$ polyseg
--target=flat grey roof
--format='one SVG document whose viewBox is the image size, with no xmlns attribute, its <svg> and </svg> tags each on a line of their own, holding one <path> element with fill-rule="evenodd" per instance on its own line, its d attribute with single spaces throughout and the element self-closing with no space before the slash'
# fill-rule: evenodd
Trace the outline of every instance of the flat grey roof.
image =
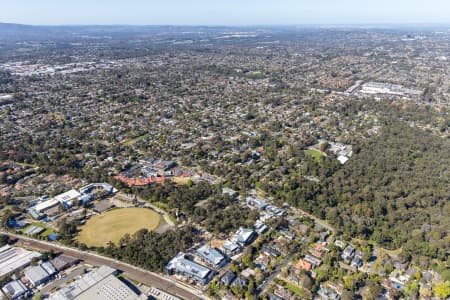
<svg viewBox="0 0 450 300">
<path fill-rule="evenodd" d="M 30 263 L 33 258 L 37 258 L 41 256 L 41 254 L 37 252 L 31 251 L 16 247 L 12 247 L 7 245 L 0 248 L 0 277 L 13 272 L 18 269 L 20 269 L 26 266 Z"/>
<path fill-rule="evenodd" d="M 58 291 L 52 294 L 48 299 L 53 300 L 71 300 L 76 298 L 76 297 L 101 281 L 105 278 L 114 273 L 116 270 L 111 268 L 107 266 L 102 266 L 97 269 L 86 274 L 79 279 L 73 282 L 69 285 L 64 287 Z"/>
<path fill-rule="evenodd" d="M 52 265 L 58 270 L 59 270 L 69 265 L 73 264 L 79 260 L 75 258 L 70 256 L 64 255 L 59 255 L 51 260 Z"/>
<path fill-rule="evenodd" d="M 133 300 L 138 299 L 138 295 L 120 280 L 111 274 L 99 282 L 95 284 L 75 298 L 77 300 L 93 300 L 91 299 L 100 300 Z"/>
<path fill-rule="evenodd" d="M 18 297 L 25 293 L 28 289 L 27 288 L 22 282 L 18 280 L 14 280 L 5 285 L 2 289 L 4 293 L 12 297 L 13 298 Z M 0 295 L 1 297 L 1 292 Z"/>
<path fill-rule="evenodd" d="M 41 263 L 41 267 L 50 275 L 52 275 L 56 273 L 57 272 L 56 268 L 52 265 L 52 263 L 48 261 Z"/>
<path fill-rule="evenodd" d="M 24 273 L 26 277 L 30 280 L 33 285 L 37 285 L 41 282 L 45 280 L 50 276 L 47 272 L 43 267 L 39 265 L 39 266 L 30 267 L 24 270 Z"/>
</svg>

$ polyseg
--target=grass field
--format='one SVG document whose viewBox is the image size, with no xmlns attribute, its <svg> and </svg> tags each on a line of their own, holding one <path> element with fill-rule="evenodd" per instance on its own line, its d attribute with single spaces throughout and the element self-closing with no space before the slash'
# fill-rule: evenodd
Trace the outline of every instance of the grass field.
<svg viewBox="0 0 450 300">
<path fill-rule="evenodd" d="M 306 154 L 311 156 L 319 162 L 321 162 L 325 156 L 321 151 L 313 149 L 309 149 L 305 150 L 305 152 Z"/>
<path fill-rule="evenodd" d="M 248 72 L 247 75 L 248 77 L 253 78 L 258 78 L 262 77 L 263 74 L 262 71 L 250 71 L 252 72 Z"/>
<path fill-rule="evenodd" d="M 149 137 L 151 135 L 149 134 L 143 134 L 143 135 L 130 139 L 125 140 L 120 142 L 122 144 L 128 146 L 130 146 L 137 142 Z"/>
<path fill-rule="evenodd" d="M 117 244 L 121 238 L 127 233 L 132 234 L 143 228 L 150 230 L 155 230 L 159 227 L 161 219 L 159 214 L 149 209 L 141 208 L 124 208 L 122 209 L 116 209 L 93 217 L 87 221 L 85 225 L 83 225 L 77 239 L 79 242 L 84 243 L 88 246 L 105 246 L 110 241 L 111 241 Z"/>
<path fill-rule="evenodd" d="M 180 185 L 184 185 L 188 183 L 191 179 L 190 177 L 173 177 L 173 181 L 178 184 Z"/>
</svg>

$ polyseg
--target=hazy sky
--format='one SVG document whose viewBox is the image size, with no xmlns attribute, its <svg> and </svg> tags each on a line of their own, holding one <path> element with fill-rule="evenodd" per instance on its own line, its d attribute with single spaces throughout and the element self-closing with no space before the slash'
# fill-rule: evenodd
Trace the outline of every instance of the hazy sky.
<svg viewBox="0 0 450 300">
<path fill-rule="evenodd" d="M 120 0 L 0 0 L 0 22 L 8 22 L 30 24 L 139 24 L 206 25 L 219 25 L 322 24 L 391 23 L 450 23 L 450 0 L 271 0 Z"/>
</svg>

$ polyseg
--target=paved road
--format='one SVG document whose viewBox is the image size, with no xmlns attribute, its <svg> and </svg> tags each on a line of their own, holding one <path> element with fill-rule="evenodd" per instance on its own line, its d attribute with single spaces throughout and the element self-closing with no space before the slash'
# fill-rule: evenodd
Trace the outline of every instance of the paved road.
<svg viewBox="0 0 450 300">
<path fill-rule="evenodd" d="M 283 267 L 289 263 L 295 255 L 297 252 L 297 250 L 292 254 L 286 258 L 279 264 L 277 265 L 276 269 L 272 273 L 261 285 L 257 287 L 257 292 L 258 296 L 262 294 L 270 283 L 276 278 L 281 271 Z"/>
<path fill-rule="evenodd" d="M 146 202 L 147 207 L 149 207 L 151 208 L 162 215 L 166 223 L 170 225 L 172 227 L 176 227 L 176 226 L 173 222 L 168 215 L 169 214 L 165 211 L 152 204 L 147 201 Z M 142 199 L 140 198 L 139 198 L 139 201 L 146 201 Z"/>
<path fill-rule="evenodd" d="M 49 284 L 44 287 L 40 292 L 42 294 L 46 294 L 50 292 L 54 289 L 59 287 L 63 285 L 67 282 L 69 282 L 76 278 L 84 273 L 86 268 L 83 266 L 77 268 L 73 270 L 64 277 L 60 279 L 53 281 Z"/>
<path fill-rule="evenodd" d="M 18 244 L 42 251 L 48 251 L 52 250 L 56 252 L 61 252 L 92 264 L 95 265 L 106 265 L 113 268 L 127 273 L 129 278 L 141 282 L 146 285 L 155 287 L 168 293 L 184 299 L 197 300 L 210 299 L 199 291 L 174 281 L 159 274 L 154 273 L 117 260 L 102 256 L 92 252 L 82 251 L 78 249 L 47 242 L 37 240 L 19 235 L 1 231 L 0 234 L 3 234 L 18 240 Z"/>
</svg>

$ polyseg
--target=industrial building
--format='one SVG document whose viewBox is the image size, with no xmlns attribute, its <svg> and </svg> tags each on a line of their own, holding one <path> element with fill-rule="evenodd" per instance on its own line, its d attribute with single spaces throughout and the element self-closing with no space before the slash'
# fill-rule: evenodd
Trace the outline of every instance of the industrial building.
<svg viewBox="0 0 450 300">
<path fill-rule="evenodd" d="M 84 275 L 69 285 L 50 295 L 49 300 L 89 300 L 93 299 L 100 300 L 132 300 L 143 299 L 138 295 L 124 283 L 114 276 L 117 271 L 107 266 L 101 266 L 101 267 Z"/>
<path fill-rule="evenodd" d="M 16 299 L 23 296 L 28 292 L 28 288 L 20 281 L 19 280 L 15 280 L 6 284 L 2 289 L 3 293 L 9 298 L 7 299 Z"/>
<path fill-rule="evenodd" d="M 227 262 L 225 256 L 221 253 L 215 248 L 207 244 L 205 244 L 196 250 L 196 253 L 203 262 L 212 267 L 217 268 L 221 268 L 226 265 Z"/>
<path fill-rule="evenodd" d="M 46 282 L 50 279 L 50 277 L 56 273 L 56 270 L 53 265 L 49 262 L 45 262 L 40 265 L 31 267 L 30 267 L 24 270 L 24 274 L 27 279 L 33 287 L 36 287 Z"/>
<path fill-rule="evenodd" d="M 38 258 L 42 255 L 39 252 L 29 251 L 21 248 L 13 247 L 7 245 L 0 248 L 0 278 L 8 274 L 12 273 L 29 265 L 33 258 Z"/>
<path fill-rule="evenodd" d="M 202 285 L 206 285 L 212 278 L 214 274 L 214 272 L 208 268 L 198 264 L 190 260 L 186 259 L 184 253 L 181 252 L 171 260 L 166 267 L 169 274 L 178 274 L 186 277 L 193 280 L 198 283 Z"/>
<path fill-rule="evenodd" d="M 112 274 L 99 282 L 98 282 L 82 293 L 73 299 L 80 300 L 90 300 L 94 299 L 99 300 L 129 300 L 146 299 L 145 296 L 140 297 L 131 289 L 124 283 Z"/>
<path fill-rule="evenodd" d="M 50 260 L 51 263 L 55 268 L 58 272 L 78 263 L 79 260 L 76 258 L 62 254 Z"/>
<path fill-rule="evenodd" d="M 367 82 L 362 85 L 361 92 L 367 94 L 386 94 L 403 96 L 408 94 L 411 95 L 419 96 L 423 94 L 423 91 L 404 87 L 404 86 L 393 84 L 377 82 Z"/>
</svg>

